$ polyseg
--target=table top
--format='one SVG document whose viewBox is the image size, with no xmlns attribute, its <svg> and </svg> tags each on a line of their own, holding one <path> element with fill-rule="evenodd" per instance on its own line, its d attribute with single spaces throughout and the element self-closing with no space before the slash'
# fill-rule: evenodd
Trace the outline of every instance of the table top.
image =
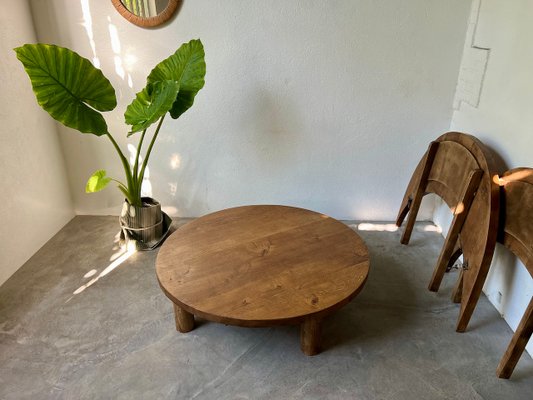
<svg viewBox="0 0 533 400">
<path fill-rule="evenodd" d="M 159 252 L 156 263 L 156 272 L 161 288 L 170 300 L 190 313 L 206 319 L 227 324 L 243 326 L 267 326 L 302 322 L 307 316 L 321 317 L 348 303 L 362 288 L 367 278 L 369 269 L 369 257 L 366 245 L 354 231 L 344 224 L 326 215 L 295 207 L 266 205 L 262 206 L 247 206 L 227 209 L 201 217 L 181 227 L 166 240 Z"/>
</svg>

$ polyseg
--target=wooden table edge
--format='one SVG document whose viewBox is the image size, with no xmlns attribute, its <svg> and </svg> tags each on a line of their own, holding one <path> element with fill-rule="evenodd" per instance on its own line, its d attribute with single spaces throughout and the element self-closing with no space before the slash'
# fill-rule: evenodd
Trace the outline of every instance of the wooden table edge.
<svg viewBox="0 0 533 400">
<path fill-rule="evenodd" d="M 367 256 L 365 260 L 352 265 L 356 267 L 363 267 L 365 274 L 359 278 L 359 283 L 353 292 L 337 302 L 317 311 L 293 316 L 269 319 L 244 319 L 219 315 L 200 310 L 180 301 L 166 289 L 161 282 L 158 270 L 159 253 L 156 262 L 155 271 L 158 284 L 165 295 L 173 304 L 177 331 L 184 333 L 194 330 L 195 316 L 205 320 L 228 325 L 244 327 L 268 327 L 288 325 L 300 325 L 300 339 L 301 349 L 304 354 L 311 356 L 320 353 L 320 341 L 322 320 L 329 315 L 343 307 L 353 300 L 363 289 L 368 278 L 370 268 L 370 255 L 367 245 L 357 233 L 346 224 L 334 218 L 326 216 L 351 231 L 357 237 L 364 249 Z M 288 206 L 276 206 L 301 210 L 317 214 L 321 213 L 301 208 Z M 233 209 L 249 207 L 255 207 L 251 204 L 247 206 L 233 207 Z M 196 221 L 192 220 L 179 228 L 186 226 Z M 227 211 L 232 209 L 225 209 L 211 214 Z"/>
<path fill-rule="evenodd" d="M 246 327 L 267 327 L 289 325 L 297 325 L 310 318 L 321 319 L 345 306 L 361 292 L 365 285 L 368 278 L 368 271 L 355 291 L 340 301 L 326 308 L 313 313 L 283 318 L 270 319 L 248 320 L 227 317 L 216 315 L 196 309 L 180 301 L 167 291 L 161 283 L 157 275 L 158 284 L 165 295 L 173 304 L 189 313 L 202 319 L 227 325 Z M 369 264 L 369 260 L 363 263 Z"/>
</svg>

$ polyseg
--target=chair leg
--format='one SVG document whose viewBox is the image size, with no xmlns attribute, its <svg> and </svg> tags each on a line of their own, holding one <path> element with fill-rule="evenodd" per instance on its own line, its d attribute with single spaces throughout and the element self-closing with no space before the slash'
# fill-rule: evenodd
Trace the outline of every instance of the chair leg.
<svg viewBox="0 0 533 400">
<path fill-rule="evenodd" d="M 462 296 L 463 278 L 464 268 L 460 268 L 458 278 L 455 286 L 452 292 L 451 300 L 455 303 L 461 303 Z M 462 250 L 460 238 L 455 245 L 452 256 L 450 258 L 446 269 L 446 273 L 450 272 L 454 265 L 458 259 L 462 254 Z"/>
<path fill-rule="evenodd" d="M 437 292 L 439 288 L 443 278 L 445 272 L 453 255 L 454 250 L 459 237 L 459 233 L 456 229 L 452 229 L 458 224 L 452 225 L 449 230 L 442 249 L 431 279 L 428 288 L 430 291 Z"/>
<path fill-rule="evenodd" d="M 396 226 L 399 227 L 401 226 L 405 218 L 411 207 L 412 202 L 412 198 L 408 196 L 407 197 L 407 193 L 406 193 L 406 197 L 402 202 L 398 215 L 396 219 Z"/>
<path fill-rule="evenodd" d="M 463 281 L 468 281 L 463 283 L 463 291 L 461 298 L 461 307 L 456 327 L 456 332 L 465 332 L 472 316 L 482 291 L 483 285 L 491 264 L 484 258 L 479 265 L 469 265 L 467 270 L 464 270 L 463 275 Z M 464 290 L 466 288 L 466 293 Z"/>
<path fill-rule="evenodd" d="M 407 220 L 407 223 L 400 242 L 405 245 L 409 243 L 412 232 L 421 203 L 422 198 L 424 194 L 423 191 L 418 190 L 411 204 Z"/>
<path fill-rule="evenodd" d="M 444 246 L 441 252 L 428 287 L 430 291 L 438 291 L 449 261 L 452 256 L 458 240 L 460 232 L 466 219 L 469 210 L 474 198 L 475 193 L 479 184 L 484 171 L 477 169 L 470 172 L 467 183 L 464 188 L 459 201 L 454 211 L 454 217 L 446 238 Z"/>
<path fill-rule="evenodd" d="M 533 332 L 533 298 L 532 298 L 508 347 L 497 368 L 497 376 L 500 378 L 509 379 L 511 375 L 527 344 Z"/>
<path fill-rule="evenodd" d="M 449 260 L 447 265 L 446 272 L 450 272 L 458 258 L 463 254 L 461 245 L 460 241 L 460 237 L 459 239 L 456 243 L 452 254 Z"/>
<path fill-rule="evenodd" d="M 407 245 L 409 242 L 416 219 L 427 184 L 428 179 L 439 144 L 438 142 L 431 142 L 425 157 L 424 166 L 418 182 L 411 202 L 407 204 L 409 213 L 405 230 L 401 239 L 401 243 Z M 406 214 L 405 205 L 400 211 L 397 222 L 400 221 L 400 225 Z"/>
<path fill-rule="evenodd" d="M 451 299 L 453 303 L 461 303 L 462 299 L 462 295 L 463 279 L 464 270 L 462 268 L 459 273 L 459 276 L 455 286 L 452 292 L 452 296 Z"/>
</svg>

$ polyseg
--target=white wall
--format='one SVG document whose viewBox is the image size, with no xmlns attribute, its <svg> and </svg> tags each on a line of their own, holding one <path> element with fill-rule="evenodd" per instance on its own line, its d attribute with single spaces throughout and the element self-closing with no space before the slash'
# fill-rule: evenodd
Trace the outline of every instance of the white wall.
<svg viewBox="0 0 533 400">
<path fill-rule="evenodd" d="M 131 25 L 116 12 L 109 1 L 67 0 L 32 0 L 39 40 L 70 47 L 90 59 L 96 58 L 118 91 L 119 105 L 108 117 L 111 130 L 125 149 L 125 129 L 122 114 L 136 92 L 144 86 L 146 76 L 154 65 L 174 51 L 182 42 L 199 37 L 205 45 L 207 66 L 206 86 L 198 95 L 195 105 L 177 121 L 166 121 L 151 160 L 150 178 L 154 197 L 158 198 L 172 215 L 198 216 L 214 210 L 246 203 L 281 203 L 309 208 L 347 219 L 390 220 L 394 218 L 410 175 L 431 139 L 448 129 L 469 8 L 465 0 L 375 0 L 299 1 L 185 0 L 177 17 L 164 28 L 149 30 Z M 121 167 L 107 139 L 81 135 L 62 127 L 61 133 L 76 212 L 83 214 L 116 214 L 120 209 L 121 195 L 113 187 L 100 194 L 86 195 L 83 190 L 86 180 L 95 169 L 104 168 L 121 178 Z M 420 217 L 431 218 L 431 211 L 426 210 Z"/>
<path fill-rule="evenodd" d="M 453 114 L 451 129 L 473 134 L 497 152 L 509 168 L 533 165 L 533 53 L 530 48 L 533 35 L 533 2 L 526 0 L 516 0 L 503 2 L 496 0 L 474 0 L 472 16 L 463 59 L 455 104 L 457 108 Z M 525 267 L 502 246 L 498 246 L 484 290 L 490 300 L 514 330 L 517 326 L 533 294 L 533 282 Z M 450 222 L 449 212 L 444 205 L 436 210 L 435 220 L 446 226 Z M 533 343 L 529 342 L 528 351 L 533 355 Z"/>
<path fill-rule="evenodd" d="M 0 174 L 2 178 L 2 205 L 0 209 L 0 285 L 30 257 L 74 215 L 67 182 L 64 162 L 55 125 L 45 112 L 38 106 L 23 68 L 12 49 L 25 43 L 36 41 L 28 1 L 0 0 L 0 52 L 2 56 L 0 64 L 0 85 L 1 89 L 0 104 Z"/>
</svg>

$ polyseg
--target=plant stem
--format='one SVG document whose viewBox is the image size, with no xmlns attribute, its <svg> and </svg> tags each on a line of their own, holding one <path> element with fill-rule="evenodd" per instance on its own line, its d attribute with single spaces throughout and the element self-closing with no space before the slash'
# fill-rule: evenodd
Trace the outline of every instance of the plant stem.
<svg viewBox="0 0 533 400">
<path fill-rule="evenodd" d="M 128 162 L 117 143 L 111 134 L 109 132 L 105 135 L 110 139 L 116 150 L 123 165 L 127 181 L 128 187 L 128 191 L 130 194 L 130 196 L 127 196 L 130 201 L 134 199 L 135 205 L 140 205 L 140 198 L 136 199 L 132 194 L 133 185 L 132 172 L 130 166 Z"/>
<path fill-rule="evenodd" d="M 134 202 L 133 200 L 130 193 L 126 187 L 121 185 L 118 185 L 118 187 L 120 190 L 125 196 L 129 204 L 136 204 L 135 200 Z"/>
<path fill-rule="evenodd" d="M 141 169 L 139 174 L 138 177 L 139 186 L 143 186 L 142 185 L 142 183 L 144 176 L 144 172 L 154 144 L 157 137 L 162 124 L 165 117 L 165 115 L 163 115 L 160 119 L 155 132 L 147 150 L 145 157 L 143 161 Z M 139 188 L 139 199 L 140 197 L 140 187 Z"/>
<path fill-rule="evenodd" d="M 137 149 L 134 165 L 133 170 L 133 176 L 132 176 L 134 184 L 133 192 L 136 194 L 139 193 L 139 198 L 140 196 L 140 188 L 142 185 L 142 181 L 138 181 L 138 169 L 139 163 L 140 153 L 144 139 L 147 129 L 146 129 L 142 132 Z"/>
<path fill-rule="evenodd" d="M 113 181 L 117 183 L 124 188 L 127 188 L 127 186 L 123 184 L 123 183 L 116 179 L 112 178 L 109 178 Z"/>
<path fill-rule="evenodd" d="M 133 176 L 137 176 L 138 168 L 140 153 L 144 138 L 147 130 L 145 128 L 142 133 L 139 142 L 137 150 L 133 172 Z"/>
</svg>

